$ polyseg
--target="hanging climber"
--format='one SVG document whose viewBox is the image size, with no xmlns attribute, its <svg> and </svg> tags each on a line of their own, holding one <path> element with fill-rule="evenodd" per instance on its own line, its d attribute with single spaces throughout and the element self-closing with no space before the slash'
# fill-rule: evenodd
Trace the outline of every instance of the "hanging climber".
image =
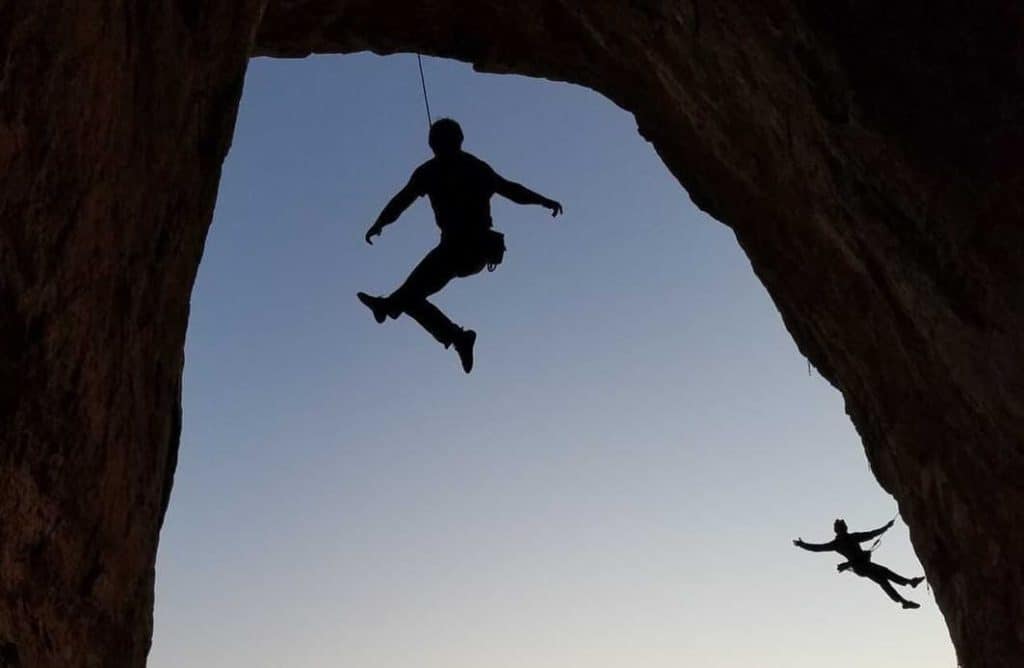
<svg viewBox="0 0 1024 668">
<path fill-rule="evenodd" d="M 486 266 L 492 269 L 502 261 L 505 250 L 504 236 L 491 228 L 490 199 L 495 193 L 519 204 L 536 204 L 549 209 L 553 217 L 563 213 L 561 204 L 501 177 L 486 163 L 462 150 L 463 134 L 460 125 L 452 119 L 444 118 L 432 123 L 427 141 L 435 156 L 416 169 L 405 187 L 391 199 L 365 235 L 366 242 L 372 245 L 373 238 L 380 235 L 384 227 L 394 222 L 418 197 L 426 195 L 429 199 L 441 234 L 440 243 L 425 256 L 399 288 L 386 297 L 378 297 L 359 292 L 358 299 L 370 309 L 378 324 L 405 313 L 415 320 L 446 348 L 454 346 L 466 374 L 472 370 L 476 332 L 459 327 L 427 299 L 456 277 L 467 277 L 478 273 Z"/>
<path fill-rule="evenodd" d="M 893 526 L 895 520 L 892 520 L 882 527 L 873 531 L 849 533 L 844 519 L 837 519 L 834 523 L 835 539 L 823 544 L 808 543 L 799 538 L 793 541 L 794 545 L 803 549 L 816 552 L 835 551 L 848 560 L 836 566 L 839 573 L 851 569 L 856 575 L 867 578 L 878 584 L 893 601 L 901 603 L 904 609 L 920 608 L 919 604 L 904 598 L 893 588 L 890 582 L 903 586 L 908 585 L 915 588 L 923 581 L 924 577 L 906 578 L 895 573 L 882 565 L 871 562 L 871 551 L 863 549 L 860 544 L 879 536 Z"/>
</svg>

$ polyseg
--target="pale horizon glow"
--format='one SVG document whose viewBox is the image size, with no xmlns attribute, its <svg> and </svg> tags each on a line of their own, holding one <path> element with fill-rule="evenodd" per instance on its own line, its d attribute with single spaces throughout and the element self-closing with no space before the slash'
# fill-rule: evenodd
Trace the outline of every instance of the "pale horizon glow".
<svg viewBox="0 0 1024 668">
<path fill-rule="evenodd" d="M 473 375 L 408 319 L 378 326 L 354 297 L 355 291 L 387 292 L 437 240 L 428 205 L 419 201 L 370 248 L 361 240 L 366 227 L 429 152 L 415 56 L 355 56 L 253 61 L 192 305 L 184 388 L 184 427 L 177 476 L 159 551 L 152 667 L 423 668 L 664 668 L 694 665 L 716 668 L 955 668 L 948 632 L 926 586 L 905 593 L 923 608 L 904 612 L 869 581 L 834 572 L 840 557 L 796 550 L 791 539 L 828 540 L 833 518 L 843 515 L 853 530 L 875 529 L 895 513 L 895 502 L 876 484 L 838 392 L 808 369 L 729 229 L 696 210 L 624 111 L 589 90 L 535 79 L 478 74 L 462 63 L 424 58 L 434 116 L 453 115 L 465 128 L 467 149 L 510 178 L 564 202 L 565 216 L 553 222 L 544 210 L 495 201 L 494 216 L 510 247 L 499 271 L 455 282 L 436 300 L 455 320 L 480 332 Z M 876 559 L 908 577 L 922 573 L 899 521 L 876 553 Z"/>
</svg>

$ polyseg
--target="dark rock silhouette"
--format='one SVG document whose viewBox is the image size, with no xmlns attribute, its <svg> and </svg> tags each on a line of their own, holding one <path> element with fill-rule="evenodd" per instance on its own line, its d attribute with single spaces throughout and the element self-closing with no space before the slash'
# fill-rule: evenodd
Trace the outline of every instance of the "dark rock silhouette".
<svg viewBox="0 0 1024 668">
<path fill-rule="evenodd" d="M 8 642 L 0 643 L 0 668 L 19 668 L 21 665 L 17 648 L 15 644 Z"/>
<path fill-rule="evenodd" d="M 454 346 L 464 371 L 468 374 L 473 368 L 476 333 L 458 326 L 426 298 L 444 288 L 454 278 L 475 275 L 487 266 L 492 269 L 502 262 L 505 251 L 504 236 L 493 230 L 489 202 L 493 195 L 499 194 L 519 204 L 536 204 L 550 209 L 553 217 L 563 212 L 561 204 L 500 176 L 487 164 L 462 149 L 464 137 L 460 126 L 453 119 L 440 119 L 430 127 L 429 144 L 436 156 L 416 169 L 406 186 L 392 198 L 365 235 L 368 244 L 403 213 L 418 197 L 428 196 L 441 234 L 441 241 L 415 268 L 403 284 L 386 298 L 376 297 L 360 292 L 358 297 L 372 312 L 378 324 L 405 313 L 414 319 L 444 347 Z"/>
<path fill-rule="evenodd" d="M 302 56 L 315 52 L 418 52 L 462 59 L 483 70 L 540 76 L 589 86 L 635 115 L 638 127 L 699 206 L 732 228 L 801 350 L 843 395 L 876 478 L 897 500 L 962 664 L 968 668 L 1024 666 L 1024 536 L 1019 527 L 1024 508 L 1024 226 L 1024 75 L 1020 67 L 1022 5 L 1017 0 L 812 2 L 706 2 L 491 0 L 414 3 L 368 0 L 95 1 L 74 6 L 54 0 L 11 0 L 0 9 L 0 460 L 0 629 L 26 666 L 142 666 L 151 634 L 153 569 L 159 530 L 173 479 L 180 426 L 180 383 L 189 298 L 232 130 L 246 65 L 250 55 Z"/>
</svg>

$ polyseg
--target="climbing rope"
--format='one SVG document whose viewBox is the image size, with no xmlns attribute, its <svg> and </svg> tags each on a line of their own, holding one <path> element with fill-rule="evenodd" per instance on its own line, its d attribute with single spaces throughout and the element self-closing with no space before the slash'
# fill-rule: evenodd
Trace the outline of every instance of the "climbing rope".
<svg viewBox="0 0 1024 668">
<path fill-rule="evenodd" d="M 868 551 L 869 553 L 873 553 L 878 546 L 881 542 L 885 534 L 876 539 Z M 899 515 L 899 511 L 897 511 L 891 519 L 891 522 L 895 522 Z"/>
<path fill-rule="evenodd" d="M 429 102 L 422 61 L 420 54 L 417 54 L 417 58 L 422 90 L 428 122 L 428 129 L 432 124 L 432 119 Z"/>
</svg>

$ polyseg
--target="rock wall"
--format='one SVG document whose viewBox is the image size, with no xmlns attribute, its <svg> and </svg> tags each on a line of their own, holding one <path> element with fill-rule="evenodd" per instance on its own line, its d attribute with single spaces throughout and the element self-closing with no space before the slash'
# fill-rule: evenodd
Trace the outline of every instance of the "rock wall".
<svg viewBox="0 0 1024 668">
<path fill-rule="evenodd" d="M 27 0 L 0 3 L 0 648 L 0 664 L 36 668 L 82 666 L 105 668 L 144 665 L 151 637 L 155 550 L 174 470 L 180 421 L 180 386 L 189 297 L 216 194 L 220 168 L 230 140 L 250 44 L 259 13 L 256 3 L 95 0 L 79 3 Z"/>
<path fill-rule="evenodd" d="M 0 509 L 0 636 L 27 666 L 142 666 L 150 634 L 153 567 L 158 532 L 170 487 L 180 424 L 178 396 L 187 308 L 248 54 L 295 57 L 317 52 L 414 51 L 468 60 L 481 69 L 546 77 L 590 86 L 634 114 L 639 127 L 697 204 L 731 227 L 804 354 L 843 392 L 875 475 L 899 503 L 964 667 L 1024 666 L 1024 539 L 1018 519 L 1024 511 L 1024 229 L 1024 6 L 1015 1 L 883 0 L 765 0 L 755 6 L 736 0 L 430 0 L 287 0 L 232 2 L 97 0 L 73 11 L 53 0 L 20 0 L 0 6 Z"/>
</svg>

